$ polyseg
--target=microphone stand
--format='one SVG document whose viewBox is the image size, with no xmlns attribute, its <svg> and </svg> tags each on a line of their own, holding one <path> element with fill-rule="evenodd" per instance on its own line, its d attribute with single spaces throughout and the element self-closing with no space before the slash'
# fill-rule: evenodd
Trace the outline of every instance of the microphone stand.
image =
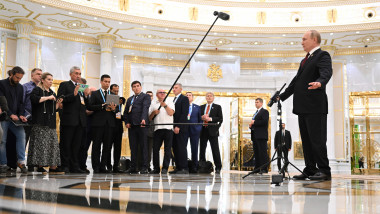
<svg viewBox="0 0 380 214">
<path fill-rule="evenodd" d="M 229 15 L 221 12 L 218 13 L 216 10 L 214 13 L 214 15 L 218 16 L 216 18 L 204 36 L 200 42 L 197 47 L 188 60 L 180 73 L 169 90 L 166 96 L 163 101 L 164 103 L 165 101 L 171 92 L 173 88 L 179 79 L 186 68 L 197 51 L 213 27 L 216 22 L 221 16 L 222 19 L 226 19 L 224 18 L 226 15 L 228 16 L 227 20 L 229 19 Z M 160 110 L 161 106 L 157 109 Z M 157 116 L 155 115 L 152 120 Z"/>
</svg>

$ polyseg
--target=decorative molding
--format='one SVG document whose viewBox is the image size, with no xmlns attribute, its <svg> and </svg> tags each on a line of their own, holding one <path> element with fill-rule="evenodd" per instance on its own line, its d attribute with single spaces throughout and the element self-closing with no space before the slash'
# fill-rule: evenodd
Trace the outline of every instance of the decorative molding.
<svg viewBox="0 0 380 214">
<path fill-rule="evenodd" d="M 379 1 L 375 0 L 340 0 L 318 1 L 271 1 L 273 2 L 267 1 L 254 2 L 252 1 L 231 1 L 209 0 L 166 0 L 168 1 L 181 3 L 192 4 L 203 5 L 223 7 L 230 7 L 253 8 L 295 8 L 326 7 L 361 4 L 375 3 Z"/>
<path fill-rule="evenodd" d="M 13 22 L 17 32 L 17 38 L 20 39 L 29 39 L 33 29 L 35 25 L 36 24 L 32 21 L 28 19 L 20 18 L 16 19 L 14 19 Z"/>
<path fill-rule="evenodd" d="M 242 70 L 298 70 L 299 66 L 299 63 L 241 63 L 240 68 Z"/>
<path fill-rule="evenodd" d="M 145 25 L 150 25 L 159 27 L 181 29 L 186 30 L 207 31 L 210 25 L 202 24 L 198 24 L 191 22 L 187 23 L 183 22 L 163 20 L 129 15 L 112 11 L 108 11 L 58 0 L 26 0 L 31 2 L 43 4 L 48 6 L 72 11 L 74 12 L 92 16 L 100 16 L 104 18 L 109 19 L 126 22 Z M 225 33 L 248 33 L 246 34 L 267 33 L 273 34 L 281 33 L 303 33 L 310 29 L 310 26 L 296 27 L 249 27 L 227 26 L 218 25 L 214 27 L 213 31 Z M 322 33 L 325 32 L 335 32 L 380 29 L 380 22 L 374 22 L 372 23 L 364 23 L 348 25 L 313 26 L 314 29 Z M 302 2 L 297 2 L 293 3 L 287 1 L 285 5 L 280 2 L 274 3 L 262 3 L 263 5 L 272 5 L 268 8 L 291 8 L 289 5 L 299 4 L 300 5 L 293 8 L 302 8 L 302 5 L 309 7 L 313 7 L 313 2 L 309 2 L 302 4 Z M 343 0 L 337 0 L 342 5 L 347 5 L 344 3 L 349 2 L 351 4 L 376 3 L 376 0 L 353 0 L 349 1 Z M 234 2 L 237 3 L 243 3 L 242 7 L 247 8 L 257 5 L 253 2 Z M 317 2 L 318 7 L 327 7 L 331 2 L 329 1 Z M 200 0 L 198 4 L 204 5 L 204 2 L 211 2 Z M 181 0 L 177 2 L 182 2 Z M 219 3 L 223 1 L 218 1 Z"/>
<path fill-rule="evenodd" d="M 116 40 L 116 36 L 108 34 L 100 34 L 102 35 L 98 35 L 97 38 L 99 42 L 101 48 L 101 52 L 104 53 L 112 53 L 112 49 L 114 44 Z"/>
</svg>

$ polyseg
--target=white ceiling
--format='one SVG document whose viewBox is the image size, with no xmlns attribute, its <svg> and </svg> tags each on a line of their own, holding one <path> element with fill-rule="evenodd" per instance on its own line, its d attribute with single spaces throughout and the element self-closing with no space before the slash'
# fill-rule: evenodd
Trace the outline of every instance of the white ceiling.
<svg viewBox="0 0 380 214">
<path fill-rule="evenodd" d="M 37 3 L 39 1 L 25 0 L 2 0 L 0 3 L 0 20 L 12 22 L 17 18 L 26 18 L 35 22 L 37 28 L 44 29 L 48 31 L 68 33 L 75 34 L 79 37 L 95 37 L 100 34 L 108 34 L 115 35 L 118 41 L 148 45 L 182 48 L 195 48 L 202 38 L 206 31 L 204 30 L 193 30 L 142 24 L 134 22 L 127 22 L 114 19 L 105 19 L 103 15 L 96 16 L 88 15 L 88 13 L 80 13 L 74 9 L 68 10 Z M 224 30 L 219 31 L 216 29 L 224 29 L 220 26 L 212 31 L 203 43 L 202 48 L 212 50 L 216 49 L 230 51 L 272 51 L 283 50 L 287 51 L 298 50 L 302 50 L 301 43 L 302 32 L 294 33 L 235 33 Z M 352 48 L 380 46 L 380 30 L 378 28 L 367 30 L 359 30 L 343 32 L 322 32 L 322 46 L 333 46 L 337 49 L 346 48 Z M 218 20 L 216 26 L 224 21 Z M 213 20 L 209 20 L 211 25 Z M 238 2 L 247 2 L 242 0 Z"/>
</svg>

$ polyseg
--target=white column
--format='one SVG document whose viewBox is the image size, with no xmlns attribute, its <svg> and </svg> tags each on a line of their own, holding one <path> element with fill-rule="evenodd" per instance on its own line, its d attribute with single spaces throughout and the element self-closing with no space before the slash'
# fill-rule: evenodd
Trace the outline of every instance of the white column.
<svg viewBox="0 0 380 214">
<path fill-rule="evenodd" d="M 13 22 L 14 22 L 17 33 L 17 40 L 16 61 L 16 66 L 18 66 L 22 68 L 25 72 L 25 74 L 21 82 L 22 83 L 28 82 L 30 80 L 29 63 L 29 59 L 30 39 L 30 35 L 35 25 L 36 24 L 32 21 L 27 19 L 14 19 Z"/>
<path fill-rule="evenodd" d="M 102 34 L 97 37 L 101 48 L 101 52 L 100 71 L 100 75 L 107 74 L 111 76 L 112 79 L 111 73 L 112 69 L 112 49 L 113 45 L 116 40 L 116 37 L 112 35 L 108 34 Z"/>
<path fill-rule="evenodd" d="M 335 146 L 334 142 L 335 138 L 334 119 L 334 90 L 333 75 L 326 87 L 326 91 L 328 98 L 328 105 L 327 126 L 327 149 L 328 157 L 330 161 L 331 162 L 336 160 L 335 153 Z M 323 50 L 329 52 L 330 55 L 333 59 L 336 48 L 335 46 L 327 46 L 323 47 Z"/>
</svg>

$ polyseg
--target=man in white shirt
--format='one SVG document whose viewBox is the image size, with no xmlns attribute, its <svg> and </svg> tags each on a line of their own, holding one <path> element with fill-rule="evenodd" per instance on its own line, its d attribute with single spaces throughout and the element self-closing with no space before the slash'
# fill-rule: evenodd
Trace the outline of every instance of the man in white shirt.
<svg viewBox="0 0 380 214">
<path fill-rule="evenodd" d="M 163 142 L 164 142 L 164 156 L 162 169 L 161 174 L 167 174 L 171 156 L 172 139 L 173 137 L 173 125 L 156 125 L 154 130 L 153 155 L 153 164 L 154 170 L 150 173 L 155 174 L 160 174 L 159 153 Z M 158 124 L 173 123 L 173 116 L 175 107 L 173 102 L 169 100 L 164 101 L 165 95 L 166 97 L 166 92 L 162 89 L 158 89 L 156 93 L 157 100 L 151 103 L 149 110 L 149 120 L 152 121 L 154 117 L 154 124 Z M 158 109 L 161 105 L 161 109 L 159 111 Z"/>
</svg>

